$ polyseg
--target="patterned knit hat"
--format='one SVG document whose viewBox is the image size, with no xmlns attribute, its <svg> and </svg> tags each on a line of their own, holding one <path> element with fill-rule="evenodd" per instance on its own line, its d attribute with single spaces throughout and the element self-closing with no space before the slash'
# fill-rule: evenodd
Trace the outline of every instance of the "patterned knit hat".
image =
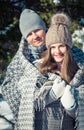
<svg viewBox="0 0 84 130">
<path fill-rule="evenodd" d="M 27 37 L 29 33 L 33 31 L 38 29 L 42 29 L 46 31 L 46 27 L 44 22 L 40 16 L 32 10 L 28 9 L 24 9 L 22 13 L 21 14 L 20 18 L 19 23 L 20 30 L 22 34 L 24 37 L 25 39 Z"/>
<path fill-rule="evenodd" d="M 72 47 L 72 39 L 71 35 L 69 31 L 70 24 L 70 20 L 66 14 L 62 13 L 58 13 L 54 15 L 51 20 L 51 24 L 50 28 L 49 28 L 47 33 L 46 36 L 46 45 L 47 49 L 50 45 L 57 43 L 62 43 L 66 44 L 70 47 Z"/>
</svg>

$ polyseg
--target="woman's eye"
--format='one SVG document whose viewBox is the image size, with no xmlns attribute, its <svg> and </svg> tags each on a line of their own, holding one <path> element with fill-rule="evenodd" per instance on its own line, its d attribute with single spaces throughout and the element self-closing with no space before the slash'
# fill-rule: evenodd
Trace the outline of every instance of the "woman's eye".
<svg viewBox="0 0 84 130">
<path fill-rule="evenodd" d="M 65 47 L 65 45 L 60 45 L 60 47 Z"/>
<path fill-rule="evenodd" d="M 53 48 L 55 48 L 55 46 L 51 46 L 51 50 Z"/>
</svg>

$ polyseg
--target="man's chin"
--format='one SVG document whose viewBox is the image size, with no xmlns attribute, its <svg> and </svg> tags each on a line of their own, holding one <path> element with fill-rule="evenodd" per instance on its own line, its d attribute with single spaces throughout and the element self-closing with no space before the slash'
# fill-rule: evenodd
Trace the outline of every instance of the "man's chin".
<svg viewBox="0 0 84 130">
<path fill-rule="evenodd" d="M 42 45 L 44 43 L 42 42 L 38 42 L 40 43 L 36 43 L 35 46 L 38 47 Z"/>
</svg>

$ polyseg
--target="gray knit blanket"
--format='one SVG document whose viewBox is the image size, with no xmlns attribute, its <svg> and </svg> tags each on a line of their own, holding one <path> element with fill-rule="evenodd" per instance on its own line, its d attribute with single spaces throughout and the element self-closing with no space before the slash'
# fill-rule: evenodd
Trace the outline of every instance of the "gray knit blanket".
<svg viewBox="0 0 84 130">
<path fill-rule="evenodd" d="M 15 130 L 34 130 L 34 96 L 34 92 L 36 88 L 40 89 L 40 88 L 47 80 L 47 78 L 39 73 L 39 72 L 35 66 L 31 63 L 30 64 L 29 52 L 27 48 L 27 44 L 25 44 L 22 42 L 15 56 L 10 64 L 7 69 L 7 73 L 4 81 L 1 87 L 2 88 L 2 92 L 5 99 L 9 104 L 12 111 L 14 115 L 15 123 Z M 81 50 L 74 46 L 73 46 L 72 50 L 75 58 L 78 63 L 84 63 L 84 54 Z M 81 128 L 81 126 L 79 127 Z M 83 129 L 79 129 L 81 130 Z M 80 119 L 81 121 L 81 118 Z"/>
<path fill-rule="evenodd" d="M 16 54 L 11 62 L 7 68 L 6 76 L 1 86 L 2 92 L 5 99 L 8 103 L 10 105 L 10 109 L 11 109 L 14 115 L 15 123 L 17 127 L 14 128 L 16 129 L 29 130 L 34 129 L 34 125 L 33 123 L 34 117 L 33 100 L 33 95 L 35 87 L 42 83 L 43 84 L 46 80 L 47 79 L 43 77 L 42 79 L 39 78 L 41 78 L 40 74 L 41 75 L 35 66 L 30 62 L 34 62 L 32 61 L 39 59 L 40 55 L 39 55 L 44 49 L 45 51 L 45 47 L 43 46 L 40 48 L 31 48 L 31 46 L 26 42 L 24 38 L 22 38 L 19 48 Z M 19 109 L 22 113 L 22 115 L 20 117 L 22 116 L 22 123 L 20 120 L 20 125 L 18 122 L 17 124 L 18 116 L 18 112 L 20 116 Z M 25 123 L 27 122 L 28 123 L 26 127 Z M 23 113 L 25 113 L 24 115 L 23 117 Z M 27 117 L 27 121 L 26 118 L 26 116 Z M 20 102 L 21 99 L 21 104 Z M 24 107 L 23 109 L 21 108 Z M 26 122 L 24 121 L 26 120 Z M 28 122 L 29 120 L 29 124 Z"/>
</svg>

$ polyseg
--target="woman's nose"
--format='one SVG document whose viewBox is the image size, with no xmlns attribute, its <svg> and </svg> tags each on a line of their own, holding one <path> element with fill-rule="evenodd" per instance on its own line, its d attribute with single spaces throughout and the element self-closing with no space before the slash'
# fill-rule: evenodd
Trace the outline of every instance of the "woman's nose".
<svg viewBox="0 0 84 130">
<path fill-rule="evenodd" d="M 57 53 L 61 52 L 60 51 L 60 50 L 57 46 L 55 49 L 56 54 Z"/>
</svg>

